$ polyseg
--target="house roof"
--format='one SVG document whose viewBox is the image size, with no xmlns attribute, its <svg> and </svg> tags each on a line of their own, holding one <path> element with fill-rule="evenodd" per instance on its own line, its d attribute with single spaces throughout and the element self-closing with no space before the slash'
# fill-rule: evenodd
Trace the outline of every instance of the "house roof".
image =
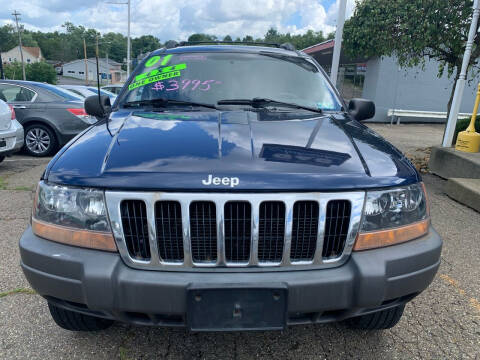
<svg viewBox="0 0 480 360">
<path fill-rule="evenodd" d="M 85 60 L 83 59 L 77 59 L 63 64 L 63 66 L 67 66 L 78 62 L 84 62 Z M 116 66 L 120 66 L 121 64 L 113 60 L 109 59 L 108 63 L 109 67 Z M 105 58 L 99 58 L 99 63 L 100 63 L 104 66 L 108 65 Z M 87 61 L 90 63 L 96 64 L 96 58 L 88 58 Z"/>
<path fill-rule="evenodd" d="M 331 48 L 333 48 L 335 43 L 334 39 L 330 39 L 321 43 L 313 45 L 302 50 L 304 52 L 308 54 L 310 54 L 323 50 Z"/>
<path fill-rule="evenodd" d="M 32 47 L 22 46 L 22 51 L 25 51 L 36 58 L 41 58 L 41 49 L 38 47 Z M 3 53 L 6 53 L 20 47 L 18 46 L 15 47 Z"/>
<path fill-rule="evenodd" d="M 109 58 L 108 61 L 109 66 L 110 65 L 117 66 L 121 65 L 121 64 Z M 107 62 L 106 58 L 99 58 L 99 61 L 102 62 L 103 62 L 107 63 Z M 96 58 L 88 58 L 88 60 L 96 62 Z"/>
<path fill-rule="evenodd" d="M 38 47 L 29 47 L 23 46 L 22 49 L 28 52 L 33 56 L 37 58 L 41 58 L 41 49 Z"/>
</svg>

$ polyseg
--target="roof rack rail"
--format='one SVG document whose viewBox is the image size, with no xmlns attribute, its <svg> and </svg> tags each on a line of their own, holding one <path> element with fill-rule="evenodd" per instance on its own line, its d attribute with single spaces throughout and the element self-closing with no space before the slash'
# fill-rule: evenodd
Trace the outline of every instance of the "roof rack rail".
<svg viewBox="0 0 480 360">
<path fill-rule="evenodd" d="M 291 51 L 296 51 L 295 47 L 290 43 L 279 44 L 277 43 L 255 42 L 246 42 L 228 41 L 214 40 L 209 41 L 183 41 L 178 43 L 173 47 L 188 46 L 194 45 L 211 44 L 219 44 L 242 45 L 250 45 L 265 46 L 269 46 L 273 47 L 280 48 Z"/>
</svg>

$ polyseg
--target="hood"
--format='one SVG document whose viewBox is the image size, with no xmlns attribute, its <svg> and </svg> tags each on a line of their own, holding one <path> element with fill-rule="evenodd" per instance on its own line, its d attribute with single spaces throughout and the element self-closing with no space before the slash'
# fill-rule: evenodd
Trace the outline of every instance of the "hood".
<svg viewBox="0 0 480 360">
<path fill-rule="evenodd" d="M 418 181 L 417 173 L 399 151 L 360 123 L 339 116 L 311 114 L 301 116 L 291 112 L 217 111 L 195 112 L 172 112 L 118 111 L 111 116 L 108 130 L 105 124 L 94 126 L 76 139 L 52 160 L 46 174 L 48 181 L 72 185 L 87 186 L 115 189 L 201 191 L 247 190 L 268 191 L 353 189 L 391 186 Z"/>
</svg>

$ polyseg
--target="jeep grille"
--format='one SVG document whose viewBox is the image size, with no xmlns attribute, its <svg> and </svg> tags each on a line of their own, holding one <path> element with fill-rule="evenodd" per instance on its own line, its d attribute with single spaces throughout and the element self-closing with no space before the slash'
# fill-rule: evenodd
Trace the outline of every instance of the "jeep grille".
<svg viewBox="0 0 480 360">
<path fill-rule="evenodd" d="M 358 230 L 364 199 L 364 192 L 334 193 L 279 193 L 275 194 L 195 193 L 146 193 L 114 192 L 106 191 L 106 198 L 110 219 L 118 248 L 123 259 L 129 266 L 146 269 L 226 267 L 328 267 L 341 265 L 349 256 Z"/>
</svg>

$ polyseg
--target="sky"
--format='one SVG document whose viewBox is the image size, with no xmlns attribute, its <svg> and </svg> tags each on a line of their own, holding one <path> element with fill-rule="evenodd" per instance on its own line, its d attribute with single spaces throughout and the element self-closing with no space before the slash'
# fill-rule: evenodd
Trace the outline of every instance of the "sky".
<svg viewBox="0 0 480 360">
<path fill-rule="evenodd" d="M 221 37 L 229 35 L 233 38 L 246 36 L 262 37 L 271 26 L 283 33 L 301 34 L 309 30 L 322 31 L 326 34 L 335 30 L 338 5 L 338 0 L 131 0 L 131 33 L 134 38 L 143 35 L 154 35 L 163 42 L 171 39 L 179 41 L 184 40 L 192 33 L 206 33 Z M 126 0 L 15 0 L 11 1 L 1 0 L 4 4 L 0 6 L 0 25 L 13 23 L 12 11 L 16 10 L 21 13 L 21 22 L 28 30 L 53 31 L 63 31 L 61 25 L 67 21 L 89 28 L 95 28 L 102 33 L 113 32 L 127 33 L 127 5 L 110 4 L 110 2 L 126 2 Z M 354 7 L 354 0 L 347 0 L 347 17 L 352 14 Z"/>
</svg>

